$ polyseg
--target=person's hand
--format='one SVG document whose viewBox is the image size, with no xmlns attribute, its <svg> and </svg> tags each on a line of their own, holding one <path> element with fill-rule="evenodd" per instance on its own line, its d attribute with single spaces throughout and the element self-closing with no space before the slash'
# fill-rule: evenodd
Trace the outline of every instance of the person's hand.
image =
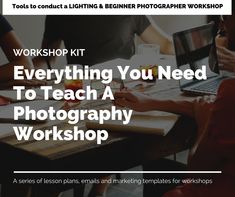
<svg viewBox="0 0 235 197">
<path fill-rule="evenodd" d="M 38 80 L 34 79 L 35 80 L 14 80 L 6 82 L 2 82 L 0 86 L 0 89 L 5 89 L 12 88 L 14 86 L 26 86 L 26 88 L 29 87 L 37 87 L 42 86 L 47 84 L 47 82 L 42 80 Z"/>
<path fill-rule="evenodd" d="M 220 66 L 221 64 L 221 69 L 226 70 L 231 72 L 235 72 L 235 51 L 232 51 L 224 47 L 222 47 L 218 46 L 217 49 L 218 59 Z"/>
<path fill-rule="evenodd" d="M 208 96 L 198 97 L 194 102 L 193 109 L 194 107 L 194 117 L 196 121 L 199 128 L 199 129 L 205 127 L 206 124 L 208 120 L 207 119 L 209 118 L 211 107 L 214 102 L 216 97 L 212 95 Z"/>
<path fill-rule="evenodd" d="M 135 92 L 132 92 L 125 90 L 123 91 L 116 92 L 114 96 L 115 98 L 114 104 L 118 106 L 130 108 L 136 111 L 143 112 L 147 111 L 154 110 L 153 99 L 143 94 Z"/>
<path fill-rule="evenodd" d="M 212 106 L 216 98 L 215 96 L 211 95 L 212 96 L 207 96 L 199 97 L 194 101 L 193 105 L 194 117 L 197 124 L 198 129 L 197 130 L 197 137 L 194 144 L 191 148 L 190 150 L 188 159 L 191 160 L 192 157 L 197 149 L 197 148 L 204 136 L 206 131 L 207 131 L 208 122 L 210 117 Z"/>
</svg>

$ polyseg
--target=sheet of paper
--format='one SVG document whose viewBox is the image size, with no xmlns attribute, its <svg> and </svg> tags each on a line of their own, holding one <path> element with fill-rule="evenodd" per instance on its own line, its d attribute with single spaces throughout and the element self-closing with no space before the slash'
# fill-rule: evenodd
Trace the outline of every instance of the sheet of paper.
<svg viewBox="0 0 235 197">
<path fill-rule="evenodd" d="M 0 90 L 0 96 L 8 99 L 13 102 L 17 102 L 17 94 L 16 90 Z M 36 92 L 39 92 L 39 95 L 38 93 L 36 98 L 37 100 L 41 100 L 43 99 L 42 94 L 40 89 L 35 89 Z M 22 91 L 22 97 L 21 101 L 25 101 L 27 100 L 24 96 L 24 92 L 26 91 Z"/>
<path fill-rule="evenodd" d="M 13 127 L 17 125 L 14 124 L 4 123 L 0 123 L 0 139 L 14 135 Z M 16 126 L 21 126 L 19 125 L 18 125 Z"/>
<path fill-rule="evenodd" d="M 51 100 L 47 101 L 41 100 L 37 100 L 35 101 L 30 101 L 18 103 L 10 104 L 11 105 L 0 106 L 0 122 L 5 123 L 14 123 L 14 107 L 17 106 L 19 106 L 24 107 L 29 106 L 31 110 L 32 109 L 36 111 L 40 110 L 41 109 L 47 109 L 51 106 L 53 106 L 55 110 L 60 108 L 63 106 L 63 102 L 59 101 L 55 101 Z"/>
</svg>

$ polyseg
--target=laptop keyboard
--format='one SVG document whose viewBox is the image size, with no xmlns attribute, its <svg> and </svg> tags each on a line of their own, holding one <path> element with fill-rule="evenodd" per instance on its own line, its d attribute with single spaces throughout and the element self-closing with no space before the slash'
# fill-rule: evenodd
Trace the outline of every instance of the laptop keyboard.
<svg viewBox="0 0 235 197">
<path fill-rule="evenodd" d="M 217 91 L 221 82 L 225 79 L 223 78 L 220 78 L 213 80 L 206 83 L 204 83 L 193 88 L 191 89 L 193 90 L 201 92 L 216 93 L 217 93 Z"/>
</svg>

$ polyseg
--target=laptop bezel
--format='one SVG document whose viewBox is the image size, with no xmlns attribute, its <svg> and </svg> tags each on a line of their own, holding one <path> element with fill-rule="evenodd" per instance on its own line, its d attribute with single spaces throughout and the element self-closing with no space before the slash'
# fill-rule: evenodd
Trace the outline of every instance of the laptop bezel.
<svg viewBox="0 0 235 197">
<path fill-rule="evenodd" d="M 183 65 L 179 65 L 179 63 L 177 59 L 177 55 L 176 38 L 177 37 L 193 32 L 202 30 L 211 28 L 212 36 L 212 43 L 211 45 L 213 48 L 214 46 L 216 51 L 215 39 L 216 34 L 215 27 L 215 23 L 213 22 L 209 22 L 211 23 L 204 24 L 200 26 L 189 28 L 191 29 L 188 29 L 176 32 L 173 35 L 173 41 L 175 53 L 176 65 L 178 69 L 182 69 L 180 67 Z M 182 85 L 181 82 L 181 80 L 179 80 L 179 84 L 181 91 L 190 92 L 201 93 L 200 91 L 194 90 L 190 90 L 188 89 L 196 84 L 199 84 L 208 80 L 201 81 L 197 80 L 199 81 L 190 82 L 192 83 Z M 216 66 L 219 72 L 218 57 L 216 52 L 215 50 L 214 57 L 216 60 Z M 216 74 L 214 77 L 214 78 L 218 77 L 220 75 L 220 71 L 217 76 Z M 207 66 L 209 66 L 208 64 Z"/>
</svg>

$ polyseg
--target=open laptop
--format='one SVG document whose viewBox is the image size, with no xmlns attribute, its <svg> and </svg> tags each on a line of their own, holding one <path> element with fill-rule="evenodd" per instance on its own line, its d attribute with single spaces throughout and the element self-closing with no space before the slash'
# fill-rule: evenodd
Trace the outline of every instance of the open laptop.
<svg viewBox="0 0 235 197">
<path fill-rule="evenodd" d="M 206 69 L 207 75 L 208 80 L 196 80 L 198 79 L 188 80 L 184 79 L 180 80 L 180 87 L 182 91 L 187 92 L 199 94 L 216 94 L 221 81 L 228 77 L 221 76 L 220 74 L 217 57 L 215 44 L 214 23 L 210 23 L 208 24 L 186 30 L 178 32 L 173 34 L 173 38 L 175 50 L 176 57 L 177 67 L 183 71 L 189 68 L 193 70 L 200 69 L 204 64 L 208 68 Z"/>
</svg>

